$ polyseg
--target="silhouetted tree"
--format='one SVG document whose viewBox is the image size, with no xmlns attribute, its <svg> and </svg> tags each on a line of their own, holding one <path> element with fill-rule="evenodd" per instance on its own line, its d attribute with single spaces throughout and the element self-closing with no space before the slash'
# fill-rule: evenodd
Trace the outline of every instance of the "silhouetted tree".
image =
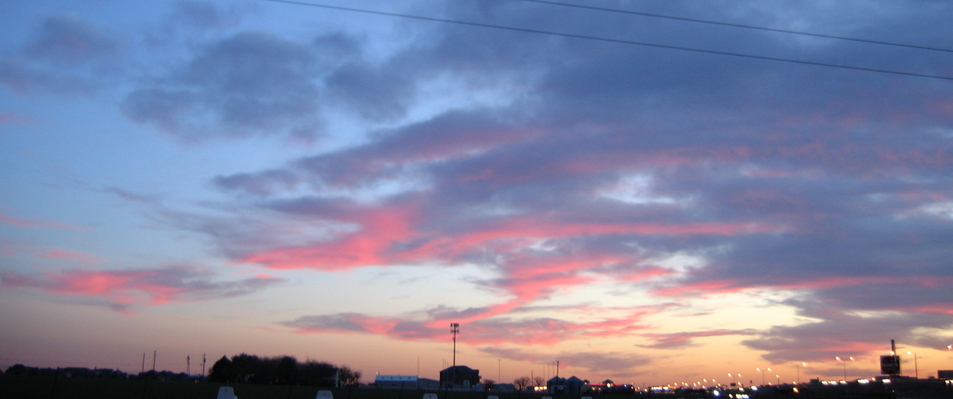
<svg viewBox="0 0 953 399">
<path fill-rule="evenodd" d="M 539 376 L 535 376 L 532 380 L 531 382 L 533 386 L 546 386 L 547 382 L 543 377 Z"/>
<path fill-rule="evenodd" d="M 496 385 L 496 381 L 491 379 L 483 379 L 482 383 L 484 384 L 485 389 L 494 389 Z"/>
<path fill-rule="evenodd" d="M 308 360 L 299 367 L 299 374 L 301 383 L 305 385 L 328 386 L 332 386 L 334 383 L 334 375 L 338 368 L 329 363 Z"/>
<path fill-rule="evenodd" d="M 362 375 L 359 371 L 355 371 L 345 366 L 339 367 L 329 363 L 308 360 L 302 363 L 292 356 L 260 357 L 243 353 L 229 358 L 224 356 L 213 365 L 209 373 L 209 381 L 218 382 L 235 382 L 259 384 L 296 384 L 318 386 L 333 386 L 337 375 L 339 383 L 343 385 L 350 385 L 358 383 Z"/>
<path fill-rule="evenodd" d="M 289 356 L 282 356 L 278 358 L 277 357 L 276 376 L 275 383 L 292 384 L 297 383 L 298 362 L 296 358 Z"/>
<path fill-rule="evenodd" d="M 524 376 L 516 378 L 513 382 L 514 386 L 519 390 L 524 390 L 528 387 L 529 387 L 532 382 L 530 378 L 531 377 Z"/>
<path fill-rule="evenodd" d="M 17 364 L 12 366 L 11 366 L 7 369 L 6 373 L 10 375 L 17 376 L 22 376 L 27 374 L 28 370 L 26 366 L 22 364 Z"/>
<path fill-rule="evenodd" d="M 355 371 L 346 366 L 343 366 L 338 369 L 338 377 L 339 383 L 343 386 L 349 385 L 353 385 L 358 383 L 362 375 L 361 371 Z"/>
<path fill-rule="evenodd" d="M 214 382 L 229 382 L 234 380 L 234 372 L 232 363 L 224 354 L 223 357 L 214 363 L 209 373 L 209 381 Z"/>
<path fill-rule="evenodd" d="M 232 356 L 231 360 L 234 373 L 234 382 L 239 382 L 252 383 L 256 382 L 255 377 L 257 372 L 261 371 L 262 361 L 256 356 L 243 353 L 241 354 Z"/>
</svg>

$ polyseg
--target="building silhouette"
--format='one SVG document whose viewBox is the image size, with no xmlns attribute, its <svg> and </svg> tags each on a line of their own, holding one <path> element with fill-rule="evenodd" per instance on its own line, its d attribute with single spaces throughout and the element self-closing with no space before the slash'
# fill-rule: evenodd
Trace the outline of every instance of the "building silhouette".
<svg viewBox="0 0 953 399">
<path fill-rule="evenodd" d="M 479 373 L 479 370 L 472 369 L 466 366 L 459 365 L 457 366 L 452 366 L 440 371 L 439 375 L 441 387 L 457 388 L 458 387 L 468 388 L 473 387 L 479 384 L 481 380 Z"/>
</svg>

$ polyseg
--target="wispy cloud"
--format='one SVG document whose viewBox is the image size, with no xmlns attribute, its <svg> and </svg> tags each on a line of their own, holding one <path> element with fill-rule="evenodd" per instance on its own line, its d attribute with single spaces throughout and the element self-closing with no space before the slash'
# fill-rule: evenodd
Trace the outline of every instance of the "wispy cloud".
<svg viewBox="0 0 953 399">
<path fill-rule="evenodd" d="M 75 269 L 59 273 L 36 276 L 7 272 L 1 274 L 4 287 L 40 289 L 59 295 L 98 298 L 108 301 L 110 308 L 129 310 L 132 306 L 159 305 L 171 302 L 186 302 L 247 295 L 283 283 L 282 279 L 271 277 L 258 277 L 224 282 L 208 269 L 188 266 L 171 266 L 162 268 L 146 269 L 99 270 Z"/>
<path fill-rule="evenodd" d="M 52 229 L 75 230 L 85 230 L 85 228 L 67 223 L 46 220 L 21 218 L 8 215 L 9 214 L 0 213 L 0 223 L 22 228 L 31 229 Z"/>
<path fill-rule="evenodd" d="M 53 259 L 57 259 L 71 261 L 91 265 L 102 263 L 102 260 L 97 255 L 76 251 L 57 249 L 52 249 L 39 254 L 40 257 Z"/>
<path fill-rule="evenodd" d="M 641 335 L 655 342 L 647 345 L 639 345 L 640 347 L 660 349 L 679 349 L 695 345 L 693 341 L 697 338 L 737 335 L 745 336 L 746 335 L 756 335 L 760 333 L 754 329 L 736 330 L 732 330 L 718 329 L 720 330 L 697 331 L 666 334 L 647 333 Z"/>
<path fill-rule="evenodd" d="M 659 312 L 661 308 L 645 308 L 627 309 L 621 313 L 614 312 L 604 317 L 594 316 L 585 321 L 572 321 L 552 317 L 516 316 L 522 311 L 514 304 L 501 311 L 497 311 L 500 306 L 495 305 L 487 308 L 454 309 L 440 308 L 425 312 L 428 318 L 380 316 L 358 313 L 345 313 L 303 316 L 297 319 L 281 323 L 302 333 L 361 333 L 385 335 L 404 340 L 439 340 L 445 338 L 445 328 L 449 321 L 462 322 L 466 325 L 467 343 L 473 345 L 494 345 L 505 344 L 528 345 L 550 345 L 568 341 L 607 337 L 625 337 L 640 334 L 647 326 L 639 323 L 643 317 Z M 573 308 L 550 309 L 551 313 L 569 311 Z M 588 311 L 596 310 L 589 307 Z"/>
</svg>

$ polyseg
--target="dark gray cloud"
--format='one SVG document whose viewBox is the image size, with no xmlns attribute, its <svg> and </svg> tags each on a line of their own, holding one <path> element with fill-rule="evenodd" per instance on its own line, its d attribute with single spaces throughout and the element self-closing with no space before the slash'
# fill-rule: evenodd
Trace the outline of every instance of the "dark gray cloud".
<svg viewBox="0 0 953 399">
<path fill-rule="evenodd" d="M 205 136 L 244 136 L 312 130 L 316 133 L 319 126 L 319 80 L 320 72 L 319 49 L 287 40 L 271 34 L 255 32 L 244 32 L 209 45 L 186 65 L 166 78 L 167 84 L 133 90 L 124 101 L 124 110 L 131 119 L 143 123 L 152 124 L 167 132 L 187 140 L 199 139 Z"/>
<path fill-rule="evenodd" d="M 120 46 L 113 35 L 77 17 L 71 16 L 59 16 L 47 19 L 32 40 L 26 44 L 23 53 L 33 59 L 46 61 L 61 67 L 88 62 L 93 59 L 111 56 L 117 52 Z"/>
<path fill-rule="evenodd" d="M 216 176 L 211 183 L 255 212 L 275 212 L 298 223 L 339 223 L 353 228 L 295 240 L 291 246 L 267 235 L 284 221 L 237 224 L 220 215 L 182 225 L 208 234 L 234 258 L 274 267 L 308 267 L 323 270 L 389 264 L 481 264 L 495 276 L 471 283 L 509 296 L 496 306 L 435 310 L 431 317 L 474 317 L 490 331 L 510 331 L 511 342 L 544 340 L 542 325 L 569 336 L 586 335 L 555 319 L 514 320 L 501 318 L 499 308 L 517 309 L 595 278 L 621 278 L 619 293 L 639 287 L 660 296 L 692 296 L 760 289 L 795 291 L 809 299 L 780 303 L 807 313 L 835 303 L 837 311 L 813 315 L 817 321 L 765 330 L 715 330 L 654 337 L 653 347 L 679 347 L 707 334 L 752 335 L 745 343 L 773 361 L 829 356 L 836 347 L 871 351 L 886 332 L 924 343 L 935 338 L 912 330 L 949 327 L 949 283 L 952 144 L 948 127 L 953 121 L 948 84 L 941 80 L 450 24 L 407 24 L 402 32 L 421 39 L 379 62 L 369 62 L 361 41 L 332 34 L 310 44 L 247 31 L 207 46 L 173 76 L 174 85 L 140 89 L 126 100 L 130 116 L 185 136 L 194 126 L 231 127 L 226 135 L 269 134 L 303 127 L 333 99 L 362 119 L 395 124 L 366 130 L 358 144 L 291 160 L 271 168 Z M 448 17 L 676 46 L 940 75 L 951 60 L 936 52 L 687 23 L 523 3 L 503 2 L 435 9 Z M 880 23 L 914 24 L 923 33 L 890 40 L 942 40 L 942 13 L 905 10 L 886 3 L 849 27 L 823 24 L 830 14 L 822 7 L 784 11 L 776 7 L 721 2 L 685 9 L 674 3 L 644 5 L 654 12 L 801 29 L 834 29 L 828 33 L 880 39 Z M 347 331 L 387 331 L 412 340 L 428 337 L 423 324 L 354 314 L 304 317 L 288 325 L 304 329 Z M 421 94 L 422 82 L 449 76 L 459 88 L 492 90 L 500 98 L 497 103 L 473 101 L 447 107 Z M 698 256 L 704 263 L 673 266 L 658 260 L 679 255 Z M 416 106 L 433 106 L 433 113 L 405 123 L 398 122 Z M 191 125 L 190 113 L 211 108 L 216 119 Z M 639 326 L 633 323 L 614 331 L 623 336 Z M 872 333 L 877 322 L 897 327 Z M 820 336 L 842 336 L 829 346 Z M 321 58 L 324 51 L 337 54 L 334 62 Z M 866 329 L 870 334 L 850 335 L 850 329 Z"/>
<path fill-rule="evenodd" d="M 749 335 L 757 335 L 758 331 L 751 329 L 744 330 L 715 330 L 703 331 L 683 332 L 668 334 L 655 334 L 647 333 L 642 335 L 654 341 L 654 343 L 645 345 L 639 345 L 640 347 L 662 349 L 682 349 L 697 344 L 693 341 L 697 338 L 732 335 L 738 335 L 742 336 Z"/>
<path fill-rule="evenodd" d="M 90 93 L 115 84 L 113 78 L 125 69 L 117 60 L 125 44 L 115 34 L 80 17 L 72 15 L 60 15 L 47 18 L 41 22 L 30 38 L 14 53 L 5 55 L 0 63 L 0 83 L 15 91 L 22 92 L 49 92 L 73 95 Z"/>
<path fill-rule="evenodd" d="M 936 344 L 942 341 L 939 332 L 947 329 L 953 322 L 953 316 L 940 313 L 908 313 L 892 312 L 864 314 L 855 312 L 849 307 L 842 307 L 835 301 L 822 297 L 811 299 L 796 299 L 788 302 L 799 309 L 799 315 L 818 320 L 793 326 L 776 326 L 762 333 L 760 337 L 743 341 L 744 345 L 750 348 L 767 352 L 763 357 L 773 363 L 793 362 L 815 359 L 831 359 L 837 356 L 844 358 L 868 352 L 885 352 L 889 350 L 891 338 L 906 344 L 925 344 L 938 348 L 943 346 Z M 915 328 L 932 330 L 934 332 L 915 332 Z M 876 291 L 877 287 L 866 288 Z"/>
</svg>

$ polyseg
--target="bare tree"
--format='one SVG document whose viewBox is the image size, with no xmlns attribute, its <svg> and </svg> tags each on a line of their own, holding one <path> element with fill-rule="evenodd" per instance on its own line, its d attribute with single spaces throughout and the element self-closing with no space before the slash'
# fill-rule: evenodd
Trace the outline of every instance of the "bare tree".
<svg viewBox="0 0 953 399">
<path fill-rule="evenodd" d="M 526 376 L 521 376 L 523 377 L 516 378 L 513 382 L 514 386 L 519 390 L 524 390 L 528 387 L 529 387 L 532 382 L 530 378 Z"/>
</svg>

